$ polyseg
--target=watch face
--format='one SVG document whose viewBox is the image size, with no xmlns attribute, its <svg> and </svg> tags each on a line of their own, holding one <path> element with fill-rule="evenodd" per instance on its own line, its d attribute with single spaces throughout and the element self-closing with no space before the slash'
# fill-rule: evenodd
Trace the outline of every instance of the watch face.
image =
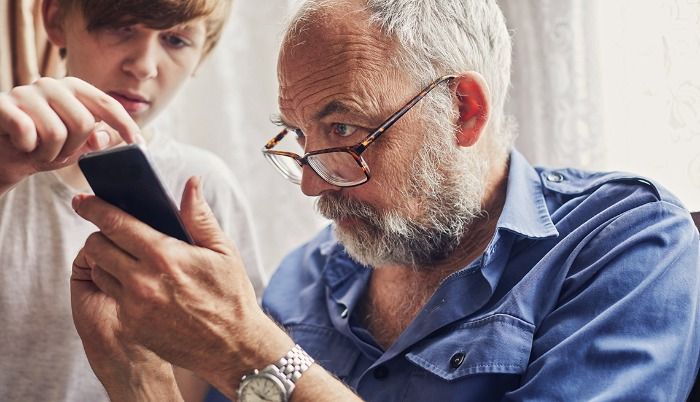
<svg viewBox="0 0 700 402">
<path fill-rule="evenodd" d="M 262 375 L 257 375 L 249 378 L 242 387 L 239 402 L 285 402 L 285 391 L 280 383 L 275 379 Z"/>
</svg>

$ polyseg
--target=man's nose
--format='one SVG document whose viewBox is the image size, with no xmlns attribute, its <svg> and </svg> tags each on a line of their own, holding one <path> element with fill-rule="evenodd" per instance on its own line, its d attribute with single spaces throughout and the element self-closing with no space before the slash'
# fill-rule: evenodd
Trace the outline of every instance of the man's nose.
<svg viewBox="0 0 700 402">
<path fill-rule="evenodd" d="M 332 185 L 319 176 L 309 165 L 304 165 L 302 175 L 300 186 L 303 193 L 308 196 L 317 196 L 327 191 L 336 191 L 340 190 L 340 187 Z"/>
</svg>

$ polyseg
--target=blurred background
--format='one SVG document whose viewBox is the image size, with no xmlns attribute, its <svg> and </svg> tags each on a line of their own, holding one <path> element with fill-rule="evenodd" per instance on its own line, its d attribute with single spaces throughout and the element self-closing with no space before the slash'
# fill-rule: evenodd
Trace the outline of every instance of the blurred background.
<svg viewBox="0 0 700 402">
<path fill-rule="evenodd" d="M 517 146 L 535 165 L 568 166 L 593 170 L 622 170 L 640 173 L 668 187 L 692 210 L 700 210 L 700 0 L 500 0 L 514 39 L 514 69 L 509 112 L 515 116 L 520 126 Z M 231 20 L 218 47 L 168 111 L 156 122 L 157 126 L 185 142 L 211 150 L 225 160 L 240 181 L 251 206 L 264 266 L 271 273 L 285 253 L 311 237 L 325 222 L 314 213 L 313 200 L 303 196 L 298 187 L 285 181 L 263 159 L 260 149 L 278 130 L 269 119 L 277 110 L 276 57 L 286 17 L 295 0 L 236 0 Z M 43 38 L 38 34 L 24 40 L 36 42 L 40 61 L 46 50 L 40 47 Z M 25 73 L 30 77 L 42 72 L 36 68 Z M 9 61 L 0 52 L 0 68 Z M 0 2 L 0 14 L 7 4 L 4 0 Z M 23 21 L 29 30 L 33 21 Z"/>
</svg>

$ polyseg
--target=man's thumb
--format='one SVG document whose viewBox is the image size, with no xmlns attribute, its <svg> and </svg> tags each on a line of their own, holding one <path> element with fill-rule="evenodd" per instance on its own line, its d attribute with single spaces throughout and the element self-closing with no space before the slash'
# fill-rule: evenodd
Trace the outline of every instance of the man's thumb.
<svg viewBox="0 0 700 402">
<path fill-rule="evenodd" d="M 221 253 L 228 254 L 232 254 L 232 247 L 230 242 L 221 229 L 212 211 L 203 196 L 202 190 L 201 179 L 197 177 L 191 177 L 186 184 L 183 194 L 181 204 L 181 218 L 187 230 L 193 239 L 196 245 L 210 249 Z"/>
</svg>

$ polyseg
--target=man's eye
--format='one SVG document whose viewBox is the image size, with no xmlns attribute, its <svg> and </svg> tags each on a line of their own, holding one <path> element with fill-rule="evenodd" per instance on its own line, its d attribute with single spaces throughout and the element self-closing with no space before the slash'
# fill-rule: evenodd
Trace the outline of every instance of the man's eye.
<svg viewBox="0 0 700 402">
<path fill-rule="evenodd" d="M 163 40 L 167 45 L 173 48 L 180 48 L 184 47 L 189 46 L 189 42 L 180 37 L 180 36 L 172 34 L 166 34 L 168 35 L 164 35 Z"/>
<path fill-rule="evenodd" d="M 340 123 L 334 123 L 332 126 L 332 134 L 337 135 L 343 137 L 347 137 L 353 135 L 358 129 L 359 128 L 351 125 Z"/>
</svg>

